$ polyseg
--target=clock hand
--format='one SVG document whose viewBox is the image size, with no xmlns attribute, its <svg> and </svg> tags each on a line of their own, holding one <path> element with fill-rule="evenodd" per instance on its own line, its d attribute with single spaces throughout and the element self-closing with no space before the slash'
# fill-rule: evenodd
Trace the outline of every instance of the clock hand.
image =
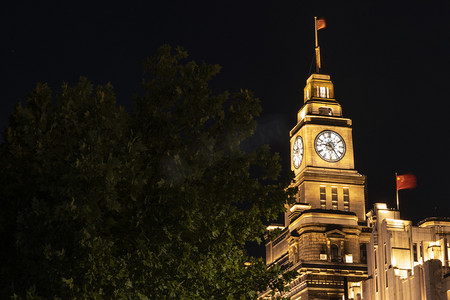
<svg viewBox="0 0 450 300">
<path fill-rule="evenodd" d="M 336 157 L 339 157 L 338 153 L 336 152 L 334 148 L 332 149 L 333 151 L 336 155 Z"/>
<path fill-rule="evenodd" d="M 331 143 L 327 143 L 327 145 L 335 154 L 337 159 L 339 156 L 335 149 L 334 144 L 330 142 Z"/>
</svg>

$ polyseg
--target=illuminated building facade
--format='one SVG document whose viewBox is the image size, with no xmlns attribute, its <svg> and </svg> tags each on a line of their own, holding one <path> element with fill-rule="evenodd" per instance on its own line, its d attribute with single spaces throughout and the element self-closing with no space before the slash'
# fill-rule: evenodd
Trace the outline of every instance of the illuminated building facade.
<svg viewBox="0 0 450 300">
<path fill-rule="evenodd" d="M 299 274 L 289 285 L 289 291 L 283 294 L 276 294 L 275 298 L 282 296 L 294 299 L 367 299 L 371 300 L 398 299 L 450 299 L 450 219 L 428 218 L 414 227 L 410 221 L 400 220 L 400 211 L 387 208 L 386 204 L 379 203 L 366 214 L 365 188 L 366 178 L 355 170 L 351 120 L 343 116 L 341 105 L 335 100 L 334 87 L 329 75 L 321 74 L 320 51 L 316 32 L 325 26 L 325 21 L 315 19 L 315 38 L 316 72 L 307 79 L 304 91 L 304 102 L 297 115 L 297 123 L 290 132 L 291 168 L 295 175 L 292 186 L 298 188 L 296 203 L 287 208 L 283 225 L 271 225 L 268 229 L 282 229 L 275 239 L 266 238 L 266 263 L 269 268 L 276 264 L 287 271 L 296 270 Z M 258 295 L 264 299 L 272 298 L 269 290 Z"/>
<path fill-rule="evenodd" d="M 269 268 L 276 264 L 287 270 L 298 270 L 298 277 L 290 283 L 288 293 L 274 295 L 298 299 L 445 299 L 450 300 L 450 219 L 427 218 L 414 227 L 411 221 L 401 220 L 399 211 L 387 208 L 386 204 L 377 203 L 366 215 L 365 206 L 365 186 L 366 178 L 354 169 L 353 146 L 351 120 L 343 117 L 341 105 L 334 99 L 334 88 L 329 75 L 313 74 L 308 78 L 304 92 L 304 104 L 298 113 L 297 123 L 290 132 L 291 168 L 295 175 L 293 186 L 298 187 L 297 202 L 288 208 L 282 225 L 270 226 L 282 230 L 275 239 L 266 239 L 266 262 Z M 271 299 L 270 291 L 265 291 L 259 297 Z"/>
<path fill-rule="evenodd" d="M 341 105 L 334 99 L 334 87 L 329 75 L 321 74 L 313 74 L 308 78 L 304 91 L 304 104 L 298 113 L 298 122 L 290 132 L 291 160 L 291 168 L 295 174 L 294 186 L 299 190 L 296 203 L 287 209 L 281 233 L 275 240 L 266 240 L 266 262 L 269 267 L 275 263 L 289 270 L 297 270 L 300 274 L 290 285 L 290 292 L 281 296 L 293 299 L 358 299 L 362 297 L 363 281 L 368 278 L 366 260 L 366 246 L 370 239 L 370 231 L 366 224 L 365 203 L 365 177 L 357 172 L 354 168 L 353 146 L 351 120 L 343 117 Z M 269 292 L 265 292 L 261 297 L 269 297 Z"/>
<path fill-rule="evenodd" d="M 450 253 L 450 219 L 438 218 L 427 218 L 414 227 L 410 221 L 400 219 L 400 211 L 388 209 L 385 203 L 377 203 L 367 215 L 367 224 L 373 229 L 367 251 L 368 257 L 368 272 L 369 278 L 363 283 L 364 299 L 374 300 L 383 299 L 450 299 L 450 265 L 449 261 Z"/>
</svg>

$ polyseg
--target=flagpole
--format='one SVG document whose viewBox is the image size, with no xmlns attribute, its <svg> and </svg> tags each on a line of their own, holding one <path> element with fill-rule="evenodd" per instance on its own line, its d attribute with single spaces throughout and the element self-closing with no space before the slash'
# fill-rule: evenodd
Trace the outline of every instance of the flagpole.
<svg viewBox="0 0 450 300">
<path fill-rule="evenodd" d="M 315 29 L 315 48 L 319 47 L 318 46 L 318 42 L 317 29 L 317 18 L 315 15 L 314 19 Z"/>
<path fill-rule="evenodd" d="M 398 194 L 397 181 L 397 172 L 395 172 L 395 176 L 396 188 L 396 195 L 397 207 L 398 212 L 399 210 L 399 198 Z"/>
<path fill-rule="evenodd" d="M 321 64 L 320 59 L 320 48 L 318 45 L 318 39 L 317 30 L 318 32 L 317 25 L 317 18 L 315 15 L 314 19 L 315 27 L 315 45 L 316 63 L 316 72 L 319 73 L 320 73 Z"/>
</svg>

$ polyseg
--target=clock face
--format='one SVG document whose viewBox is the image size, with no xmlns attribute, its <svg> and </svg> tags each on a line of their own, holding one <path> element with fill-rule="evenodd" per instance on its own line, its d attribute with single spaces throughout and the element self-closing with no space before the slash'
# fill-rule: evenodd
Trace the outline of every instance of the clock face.
<svg viewBox="0 0 450 300">
<path fill-rule="evenodd" d="M 325 130 L 318 134 L 315 140 L 315 149 L 318 155 L 324 160 L 330 162 L 336 162 L 340 160 L 345 154 L 346 148 L 345 143 L 342 137 L 337 133 L 333 131 L 329 130 Z"/>
<path fill-rule="evenodd" d="M 297 136 L 294 142 L 292 152 L 292 159 L 294 167 L 297 169 L 300 167 L 302 161 L 303 153 L 303 142 L 301 136 Z"/>
</svg>

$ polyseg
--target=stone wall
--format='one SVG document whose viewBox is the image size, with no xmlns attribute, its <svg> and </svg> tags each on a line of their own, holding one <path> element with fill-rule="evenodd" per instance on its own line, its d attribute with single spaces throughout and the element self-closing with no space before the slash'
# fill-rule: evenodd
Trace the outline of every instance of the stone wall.
<svg viewBox="0 0 450 300">
<path fill-rule="evenodd" d="M 326 246 L 327 242 L 326 237 L 323 233 L 317 232 L 312 232 L 308 233 L 305 233 L 300 236 L 297 243 L 299 251 L 298 252 L 300 260 L 306 261 L 319 260 L 321 253 L 326 253 Z"/>
</svg>

